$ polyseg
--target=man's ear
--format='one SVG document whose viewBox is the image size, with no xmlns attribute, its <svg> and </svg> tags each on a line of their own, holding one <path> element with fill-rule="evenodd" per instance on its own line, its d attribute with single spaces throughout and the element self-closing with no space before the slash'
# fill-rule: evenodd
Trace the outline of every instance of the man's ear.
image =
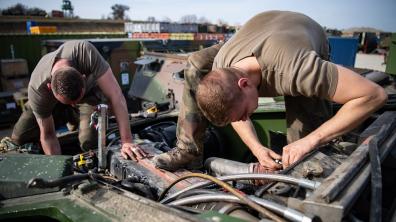
<svg viewBox="0 0 396 222">
<path fill-rule="evenodd" d="M 246 78 L 239 78 L 238 83 L 238 87 L 241 89 L 246 88 L 244 87 L 248 86 L 248 79 Z"/>
<path fill-rule="evenodd" d="M 51 83 L 47 83 L 47 87 L 50 91 L 51 89 Z"/>
</svg>

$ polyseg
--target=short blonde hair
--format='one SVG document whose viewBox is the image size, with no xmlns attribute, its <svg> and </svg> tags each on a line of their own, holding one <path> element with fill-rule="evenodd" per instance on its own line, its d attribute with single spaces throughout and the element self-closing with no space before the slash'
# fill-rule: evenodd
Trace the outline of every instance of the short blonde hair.
<svg viewBox="0 0 396 222">
<path fill-rule="evenodd" d="M 217 126 L 223 126 L 227 125 L 230 121 L 229 115 L 231 110 L 241 96 L 241 91 L 238 85 L 238 80 L 245 75 L 244 73 L 239 70 L 235 68 L 226 68 L 216 69 L 210 72 L 204 76 L 198 85 L 196 93 L 196 98 L 197 104 L 199 108 L 205 117 L 213 124 Z"/>
</svg>

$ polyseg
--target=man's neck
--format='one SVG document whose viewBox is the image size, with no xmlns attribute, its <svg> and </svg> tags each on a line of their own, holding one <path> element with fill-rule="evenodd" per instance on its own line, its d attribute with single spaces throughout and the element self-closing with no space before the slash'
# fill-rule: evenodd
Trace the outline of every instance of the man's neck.
<svg viewBox="0 0 396 222">
<path fill-rule="evenodd" d="M 254 56 L 252 56 L 241 60 L 234 64 L 233 66 L 241 70 L 245 73 L 247 74 L 247 78 L 248 78 L 252 81 L 255 86 L 259 86 L 261 82 L 262 77 L 261 74 L 261 69 L 259 64 L 257 60 Z"/>
<path fill-rule="evenodd" d="M 70 64 L 69 60 L 65 59 L 58 59 L 54 64 L 51 71 L 51 75 L 60 68 L 67 66 L 70 66 Z"/>
</svg>

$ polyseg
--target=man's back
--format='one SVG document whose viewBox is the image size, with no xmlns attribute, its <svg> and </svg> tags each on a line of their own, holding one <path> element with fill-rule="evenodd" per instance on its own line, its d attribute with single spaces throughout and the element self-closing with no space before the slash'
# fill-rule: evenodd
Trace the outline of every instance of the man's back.
<svg viewBox="0 0 396 222">
<path fill-rule="evenodd" d="M 39 62 L 32 73 L 28 88 L 28 96 L 30 104 L 35 115 L 41 117 L 48 117 L 51 113 L 53 108 L 58 101 L 55 98 L 52 93 L 47 87 L 47 83 L 50 83 L 52 68 L 55 62 L 59 59 L 65 59 L 69 61 L 73 67 L 86 76 L 86 92 L 88 92 L 96 86 L 96 81 L 101 75 L 105 73 L 109 66 L 93 45 L 87 41 L 75 40 L 77 41 L 68 41 L 60 46 L 56 51 L 46 54 Z"/>
<path fill-rule="evenodd" d="M 292 95 L 290 96 L 314 96 L 324 98 L 330 98 L 334 92 L 337 79 L 337 74 L 335 66 L 327 61 L 329 52 L 327 39 L 323 28 L 316 22 L 307 16 L 296 12 L 280 11 L 271 11 L 257 14 L 251 19 L 222 47 L 217 55 L 213 64 L 213 69 L 220 68 L 230 67 L 236 63 L 248 57 L 254 56 L 259 64 L 262 74 L 262 82 L 259 95 L 264 96 Z M 329 83 L 323 85 L 324 81 Z"/>
</svg>

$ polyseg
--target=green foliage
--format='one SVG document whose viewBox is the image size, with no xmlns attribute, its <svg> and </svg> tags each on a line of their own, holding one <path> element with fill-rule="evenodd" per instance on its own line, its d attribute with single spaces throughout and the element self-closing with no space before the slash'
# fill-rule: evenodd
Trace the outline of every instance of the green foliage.
<svg viewBox="0 0 396 222">
<path fill-rule="evenodd" d="M 1 9 L 1 13 L 2 15 L 21 16 L 46 16 L 47 14 L 48 13 L 44 10 L 36 7 L 30 8 L 22 4 L 18 3 L 17 4 L 2 10 Z"/>
<path fill-rule="evenodd" d="M 130 7 L 125 5 L 120 4 L 116 4 L 111 7 L 112 11 L 113 9 L 112 15 L 114 20 L 123 20 L 128 19 L 127 15 L 125 15 L 125 11 L 127 11 L 131 8 Z"/>
</svg>

